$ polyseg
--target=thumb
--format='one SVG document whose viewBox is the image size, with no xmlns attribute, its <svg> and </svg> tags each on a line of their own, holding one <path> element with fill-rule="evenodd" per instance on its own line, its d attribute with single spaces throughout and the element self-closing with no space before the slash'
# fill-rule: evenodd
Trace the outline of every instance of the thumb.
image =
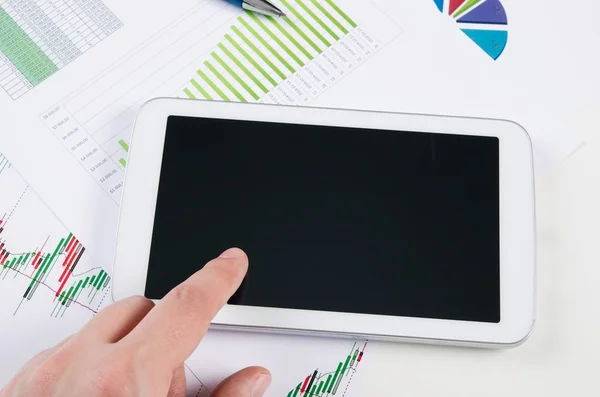
<svg viewBox="0 0 600 397">
<path fill-rule="evenodd" d="M 271 375 L 267 369 L 260 367 L 248 367 L 234 374 L 222 381 L 212 393 L 210 397 L 262 397 L 271 383 Z"/>
</svg>

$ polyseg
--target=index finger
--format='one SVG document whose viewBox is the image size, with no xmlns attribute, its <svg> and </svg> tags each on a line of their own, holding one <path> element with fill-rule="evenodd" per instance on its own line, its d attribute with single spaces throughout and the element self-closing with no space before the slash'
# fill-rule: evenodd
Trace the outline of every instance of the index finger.
<svg viewBox="0 0 600 397">
<path fill-rule="evenodd" d="M 165 366 L 172 371 L 191 355 L 203 337 L 211 322 L 218 312 L 239 287 L 247 271 L 248 261 L 246 254 L 241 249 L 233 248 L 226 251 L 217 258 L 209 262 L 200 270 L 168 293 L 147 315 L 131 333 L 121 340 L 123 344 L 134 344 L 145 361 L 156 361 Z"/>
</svg>

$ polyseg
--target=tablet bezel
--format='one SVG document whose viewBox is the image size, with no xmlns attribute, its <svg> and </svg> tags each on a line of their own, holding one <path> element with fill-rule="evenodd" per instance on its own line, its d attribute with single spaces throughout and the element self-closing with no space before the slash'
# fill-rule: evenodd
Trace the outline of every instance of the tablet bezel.
<svg viewBox="0 0 600 397">
<path fill-rule="evenodd" d="M 494 137 L 499 138 L 500 178 L 500 279 L 501 322 L 489 323 L 346 313 L 337 313 L 306 310 L 226 305 L 212 322 L 215 326 L 283 332 L 318 333 L 385 339 L 395 339 L 490 346 L 509 346 L 521 343 L 531 332 L 535 317 L 535 216 L 533 158 L 531 141 L 525 130 L 516 123 L 500 120 L 296 107 L 276 107 L 271 105 L 230 103 L 181 99 L 161 98 L 149 101 L 141 107 L 135 122 L 122 199 L 113 272 L 113 296 L 116 301 L 131 295 L 144 295 L 166 129 L 167 117 L 176 116 L 203 117 L 315 125 L 324 125 Z"/>
</svg>

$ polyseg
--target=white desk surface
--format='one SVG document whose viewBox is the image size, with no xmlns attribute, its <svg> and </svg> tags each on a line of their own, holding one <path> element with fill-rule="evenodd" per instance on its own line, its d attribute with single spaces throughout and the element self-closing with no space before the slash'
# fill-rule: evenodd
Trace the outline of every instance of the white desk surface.
<svg viewBox="0 0 600 397">
<path fill-rule="evenodd" d="M 438 397 L 443 396 L 477 397 L 510 396 L 600 396 L 600 78 L 597 67 L 600 62 L 600 55 L 584 48 L 600 36 L 600 25 L 588 19 L 590 15 L 597 15 L 598 2 L 585 0 L 577 3 L 577 9 L 566 10 L 564 2 L 528 0 L 528 6 L 543 9 L 543 18 L 535 21 L 541 42 L 556 49 L 547 53 L 554 59 L 547 59 L 546 74 L 540 64 L 540 74 L 529 71 L 531 77 L 540 81 L 539 89 L 546 87 L 544 98 L 549 98 L 548 105 L 560 103 L 570 130 L 587 143 L 572 156 L 537 180 L 537 225 L 538 229 L 537 266 L 537 322 L 531 338 L 521 347 L 507 350 L 489 350 L 383 343 L 370 345 L 373 359 L 358 396 Z M 374 104 L 385 104 L 378 98 L 379 93 L 364 85 L 361 92 Z M 567 73 L 567 63 L 577 68 L 581 73 Z M 504 0 L 504 4 L 517 5 L 517 0 Z M 364 105 L 347 100 L 349 107 Z M 553 81 L 542 83 L 551 76 Z M 390 5 L 390 0 L 379 0 Z M 554 113 L 549 107 L 546 113 Z"/>
<path fill-rule="evenodd" d="M 586 109 L 574 124 L 581 133 L 587 144 L 561 165 L 537 182 L 538 250 L 538 309 L 536 326 L 529 340 L 520 347 L 508 350 L 487 350 L 394 344 L 376 344 L 371 351 L 377 350 L 378 360 L 373 362 L 361 396 L 408 396 L 412 397 L 467 396 L 600 396 L 600 249 L 600 126 L 600 106 Z"/>
</svg>

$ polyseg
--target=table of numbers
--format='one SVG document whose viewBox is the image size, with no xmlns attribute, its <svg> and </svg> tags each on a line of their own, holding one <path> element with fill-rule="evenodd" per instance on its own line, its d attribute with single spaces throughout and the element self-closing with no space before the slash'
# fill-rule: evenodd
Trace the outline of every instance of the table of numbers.
<svg viewBox="0 0 600 397">
<path fill-rule="evenodd" d="M 123 24 L 101 0 L 0 0 L 0 86 L 15 100 L 87 51 L 120 28 Z"/>
</svg>

